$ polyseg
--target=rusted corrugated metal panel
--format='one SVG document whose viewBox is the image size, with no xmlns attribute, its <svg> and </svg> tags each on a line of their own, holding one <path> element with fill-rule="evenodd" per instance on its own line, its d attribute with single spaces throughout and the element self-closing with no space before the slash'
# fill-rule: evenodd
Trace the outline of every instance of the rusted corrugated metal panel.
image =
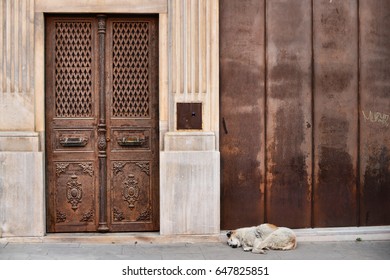
<svg viewBox="0 0 390 280">
<path fill-rule="evenodd" d="M 253 0 L 238 1 L 234 0 L 220 0 L 220 9 L 220 66 L 221 80 L 220 84 L 221 100 L 221 127 L 220 131 L 222 200 L 221 207 L 221 228 L 228 229 L 258 224 L 263 222 L 264 216 L 263 176 L 264 170 L 264 70 L 264 10 L 263 1 Z"/>
<path fill-rule="evenodd" d="M 292 227 L 311 227 L 311 187 L 312 165 L 312 129 L 311 98 L 312 94 L 311 73 L 312 50 L 311 23 L 311 0 L 298 0 L 286 1 L 276 0 L 266 2 L 267 66 L 267 164 L 266 207 L 267 221 L 277 224 Z"/>
<path fill-rule="evenodd" d="M 357 225 L 356 175 L 357 167 L 357 126 L 358 100 L 357 96 L 358 80 L 358 45 L 357 16 L 358 12 L 356 0 L 314 1 L 313 13 L 314 19 L 313 24 L 314 76 L 314 93 L 315 123 L 314 127 L 315 169 L 313 215 L 314 227 Z"/>
<path fill-rule="evenodd" d="M 390 224 L 390 99 L 390 1 L 386 0 L 360 0 L 360 87 L 361 111 L 359 115 L 360 119 L 360 153 L 361 163 L 360 167 L 361 187 L 361 210 L 360 215 L 361 225 L 375 225 Z"/>
</svg>

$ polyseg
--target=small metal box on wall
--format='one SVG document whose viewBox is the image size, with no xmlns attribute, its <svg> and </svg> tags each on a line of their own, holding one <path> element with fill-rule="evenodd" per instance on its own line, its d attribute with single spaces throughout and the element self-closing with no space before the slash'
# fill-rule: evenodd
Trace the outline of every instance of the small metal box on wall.
<svg viewBox="0 0 390 280">
<path fill-rule="evenodd" d="M 177 129 L 180 130 L 201 130 L 202 128 L 202 103 L 177 103 Z"/>
</svg>

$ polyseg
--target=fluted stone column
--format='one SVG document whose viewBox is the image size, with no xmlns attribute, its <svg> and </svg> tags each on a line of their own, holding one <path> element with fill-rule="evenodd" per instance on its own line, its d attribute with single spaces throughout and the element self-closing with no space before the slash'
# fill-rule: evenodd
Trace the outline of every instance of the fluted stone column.
<svg viewBox="0 0 390 280">
<path fill-rule="evenodd" d="M 0 237 L 15 236 L 40 236 L 44 234 L 44 219 L 43 154 L 40 148 L 39 134 L 35 128 L 35 111 L 34 102 L 35 98 L 34 83 L 34 0 L 0 0 L 0 7 L 0 136 Z"/>
<path fill-rule="evenodd" d="M 168 2 L 169 74 L 169 93 L 168 98 L 169 110 L 168 131 L 164 138 L 164 147 L 161 153 L 160 168 L 161 234 L 165 235 L 176 234 L 218 234 L 220 230 L 220 188 L 218 138 L 219 103 L 218 74 L 219 70 L 218 57 L 218 0 L 173 0 Z M 201 103 L 201 128 L 191 129 L 180 129 L 177 124 L 179 116 L 177 103 Z M 183 112 L 190 115 L 194 116 L 196 112 Z"/>
</svg>

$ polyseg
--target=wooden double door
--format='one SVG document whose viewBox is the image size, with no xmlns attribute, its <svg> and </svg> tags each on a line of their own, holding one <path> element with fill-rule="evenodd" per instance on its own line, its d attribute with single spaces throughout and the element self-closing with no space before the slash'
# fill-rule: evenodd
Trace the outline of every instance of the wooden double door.
<svg viewBox="0 0 390 280">
<path fill-rule="evenodd" d="M 46 21 L 46 138 L 47 232 L 82 232 L 153 231 L 159 229 L 159 185 L 158 88 L 158 21 L 156 17 L 142 17 L 95 15 L 97 16 L 47 16 Z"/>
</svg>

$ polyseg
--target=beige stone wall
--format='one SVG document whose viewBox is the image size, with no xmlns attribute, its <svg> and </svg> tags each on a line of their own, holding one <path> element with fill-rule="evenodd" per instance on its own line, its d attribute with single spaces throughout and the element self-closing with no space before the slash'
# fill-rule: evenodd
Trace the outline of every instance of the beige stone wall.
<svg viewBox="0 0 390 280">
<path fill-rule="evenodd" d="M 0 232 L 2 236 L 42 236 L 44 232 L 44 199 L 43 154 L 40 148 L 39 133 L 36 132 L 35 121 L 35 64 L 34 22 L 35 18 L 34 9 L 34 0 L 0 0 L 0 7 L 0 149 Z"/>
<path fill-rule="evenodd" d="M 24 0 L 0 0 L 0 179 L 0 231 L 3 236 L 40 236 L 45 234 L 45 189 L 44 174 L 45 92 L 44 59 L 45 55 L 44 38 L 44 13 L 152 13 L 159 14 L 159 67 L 160 145 L 161 149 L 160 170 L 160 190 L 161 234 L 213 234 L 219 232 L 219 186 L 218 111 L 219 105 L 218 70 L 218 0 Z M 176 102 L 201 102 L 203 107 L 203 129 L 198 131 L 176 131 Z M 181 202 L 181 207 L 188 207 L 185 212 L 177 212 L 176 198 Z M 193 213 L 204 213 L 193 217 Z"/>
<path fill-rule="evenodd" d="M 168 118 L 169 132 L 164 135 L 164 149 L 161 153 L 160 162 L 160 210 L 161 214 L 160 233 L 164 235 L 179 234 L 219 234 L 220 228 L 220 185 L 218 139 L 219 105 L 218 17 L 218 0 L 173 0 L 168 2 L 169 27 L 168 31 L 170 44 L 169 53 L 169 101 Z M 176 106 L 177 102 L 194 103 L 202 103 L 202 130 L 178 130 L 176 125 L 177 117 Z"/>
<path fill-rule="evenodd" d="M 5 131 L 9 130 L 14 131 L 34 131 L 34 12 L 34 0 L 2 0 L 0 3 L 0 99 L 0 131 Z"/>
<path fill-rule="evenodd" d="M 41 236 L 45 234 L 44 200 L 44 192 L 43 183 L 44 179 L 43 170 L 43 154 L 38 152 L 0 152 L 0 237 L 37 236 Z"/>
<path fill-rule="evenodd" d="M 219 120 L 213 116 L 218 116 L 219 75 L 218 48 L 218 1 L 214 0 L 173 0 L 169 1 L 170 37 L 171 42 L 169 67 L 171 76 L 170 85 L 171 100 L 170 105 L 173 106 L 178 102 L 201 102 L 203 106 L 203 131 L 217 131 Z M 169 122 L 171 131 L 176 130 L 176 114 L 172 113 Z M 175 112 L 175 108 L 170 108 L 170 112 Z"/>
</svg>

